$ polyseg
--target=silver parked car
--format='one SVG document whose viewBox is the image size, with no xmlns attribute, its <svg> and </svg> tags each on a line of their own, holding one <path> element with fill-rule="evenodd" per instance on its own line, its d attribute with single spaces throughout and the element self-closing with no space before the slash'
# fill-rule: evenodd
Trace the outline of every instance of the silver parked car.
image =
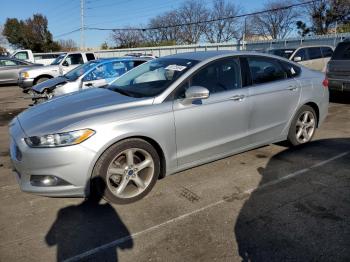
<svg viewBox="0 0 350 262">
<path fill-rule="evenodd" d="M 114 82 L 114 86 L 107 89 L 92 89 L 60 97 L 27 110 L 10 122 L 11 156 L 20 186 L 23 191 L 49 196 L 84 196 L 105 186 L 105 190 L 99 192 L 109 201 L 117 203 L 128 203 L 144 197 L 151 189 L 159 177 L 261 146 L 287 139 L 293 146 L 309 142 L 327 114 L 329 94 L 328 89 L 322 85 L 323 75 L 287 60 L 266 54 L 243 52 L 218 51 L 179 54 L 152 60 L 128 72 Z M 96 177 L 104 183 L 90 186 L 90 181 Z"/>
</svg>

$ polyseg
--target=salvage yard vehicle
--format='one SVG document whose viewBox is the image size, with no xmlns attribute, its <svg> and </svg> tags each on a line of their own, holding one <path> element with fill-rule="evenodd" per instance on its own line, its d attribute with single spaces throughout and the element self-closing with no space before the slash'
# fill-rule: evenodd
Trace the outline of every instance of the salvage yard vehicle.
<svg viewBox="0 0 350 262">
<path fill-rule="evenodd" d="M 119 58 L 93 60 L 79 66 L 65 74 L 65 75 L 50 79 L 34 86 L 29 93 L 30 93 L 35 104 L 46 101 L 54 97 L 90 88 L 93 88 L 105 86 L 109 84 L 117 78 L 133 68 L 149 60 L 145 58 L 125 57 Z"/>
<path fill-rule="evenodd" d="M 34 53 L 30 50 L 29 49 L 25 50 L 18 50 L 11 54 L 11 57 L 14 58 L 21 60 L 28 61 L 26 62 L 39 63 L 44 65 L 48 65 L 52 63 L 56 58 L 62 54 L 66 53 L 65 52 L 61 52 L 41 53 Z"/>
<path fill-rule="evenodd" d="M 138 200 L 147 195 L 160 177 L 278 141 L 288 140 L 291 145 L 299 145 L 309 142 L 328 113 L 329 90 L 322 85 L 323 74 L 306 68 L 283 58 L 252 52 L 209 51 L 178 54 L 155 59 L 143 64 L 121 76 L 108 88 L 97 88 L 62 96 L 24 111 L 10 122 L 10 153 L 16 176 L 23 191 L 48 196 L 86 196 L 93 192 L 98 192 L 111 202 L 125 204 Z M 90 182 L 98 180 L 101 184 L 94 184 L 90 186 Z"/>
<path fill-rule="evenodd" d="M 0 57 L 0 84 L 17 84 L 19 72 L 24 68 L 31 68 L 35 67 L 42 66 L 42 64 L 34 64 L 29 62 L 7 57 Z"/>
<path fill-rule="evenodd" d="M 22 88 L 24 92 L 28 92 L 32 86 L 58 76 L 63 75 L 78 66 L 92 60 L 95 60 L 95 56 L 94 53 L 88 52 L 69 52 L 71 53 L 62 54 L 55 59 L 49 66 L 45 66 L 34 69 L 24 70 L 20 72 L 19 76 L 18 85 Z"/>
<path fill-rule="evenodd" d="M 332 91 L 346 92 L 350 92 L 350 38 L 338 44 L 331 59 L 328 64 L 326 73 L 329 89 Z"/>
<path fill-rule="evenodd" d="M 304 47 L 300 47 L 296 49 L 274 49 L 268 50 L 268 53 L 280 56 L 301 64 L 309 68 L 320 71 L 324 72 L 327 64 L 331 57 L 333 53 L 333 46 L 306 46 Z"/>
</svg>

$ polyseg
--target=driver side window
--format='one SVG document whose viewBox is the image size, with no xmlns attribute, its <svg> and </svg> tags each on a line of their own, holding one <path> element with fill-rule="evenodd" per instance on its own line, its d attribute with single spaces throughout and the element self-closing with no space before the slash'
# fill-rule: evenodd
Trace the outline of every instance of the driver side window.
<svg viewBox="0 0 350 262">
<path fill-rule="evenodd" d="M 81 54 L 70 54 L 70 56 L 69 54 L 65 60 L 68 64 L 69 65 L 76 65 L 83 64 L 84 62 Z"/>
<path fill-rule="evenodd" d="M 204 87 L 208 89 L 210 94 L 234 90 L 235 89 L 241 88 L 240 68 L 238 59 L 230 57 L 213 62 L 207 65 L 194 74 L 189 82 L 188 81 L 180 87 L 176 93 L 175 98 L 185 98 L 185 93 L 189 86 L 200 86 Z"/>
<path fill-rule="evenodd" d="M 98 66 L 84 77 L 83 81 L 85 82 L 88 81 L 93 81 L 101 79 L 103 79 L 107 78 L 106 73 L 105 67 L 104 65 L 100 65 Z"/>
</svg>

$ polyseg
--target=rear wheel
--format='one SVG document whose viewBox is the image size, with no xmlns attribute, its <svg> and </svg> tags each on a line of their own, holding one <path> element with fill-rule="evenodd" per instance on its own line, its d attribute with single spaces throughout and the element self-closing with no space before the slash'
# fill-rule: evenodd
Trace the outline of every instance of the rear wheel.
<svg viewBox="0 0 350 262">
<path fill-rule="evenodd" d="M 317 124 L 317 117 L 315 112 L 313 108 L 307 105 L 303 105 L 300 109 L 294 118 L 291 124 L 288 136 L 288 140 L 293 146 L 298 145 L 306 143 L 312 140 L 313 136 L 314 136 Z"/>
<path fill-rule="evenodd" d="M 160 170 L 160 162 L 158 154 L 151 144 L 141 139 L 127 139 L 112 146 L 104 152 L 96 164 L 94 171 L 94 177 L 100 177 L 103 183 L 94 186 L 93 190 L 97 190 L 99 194 L 103 196 L 108 201 L 119 204 L 125 204 L 137 201 L 148 194 L 155 184 L 158 178 Z"/>
</svg>

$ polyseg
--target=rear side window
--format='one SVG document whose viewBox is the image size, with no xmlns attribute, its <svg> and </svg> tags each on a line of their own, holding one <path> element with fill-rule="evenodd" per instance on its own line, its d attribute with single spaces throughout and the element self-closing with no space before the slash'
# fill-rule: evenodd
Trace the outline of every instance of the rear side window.
<svg viewBox="0 0 350 262">
<path fill-rule="evenodd" d="M 95 57 L 93 53 L 86 53 L 86 57 L 88 61 L 95 60 Z"/>
<path fill-rule="evenodd" d="M 286 78 L 287 76 L 286 72 L 284 70 L 280 64 L 275 60 L 270 58 L 264 57 L 248 57 L 248 62 L 251 74 L 251 76 L 253 84 L 261 84 L 269 82 L 281 80 Z"/>
<path fill-rule="evenodd" d="M 320 47 L 310 47 L 312 48 L 308 48 L 309 59 L 317 59 L 322 58 L 321 50 Z"/>
<path fill-rule="evenodd" d="M 331 57 L 333 53 L 333 50 L 329 47 L 321 47 L 321 49 L 323 57 Z"/>
<path fill-rule="evenodd" d="M 332 59 L 333 60 L 350 60 L 350 42 L 342 42 L 338 44 L 333 54 Z"/>
</svg>

